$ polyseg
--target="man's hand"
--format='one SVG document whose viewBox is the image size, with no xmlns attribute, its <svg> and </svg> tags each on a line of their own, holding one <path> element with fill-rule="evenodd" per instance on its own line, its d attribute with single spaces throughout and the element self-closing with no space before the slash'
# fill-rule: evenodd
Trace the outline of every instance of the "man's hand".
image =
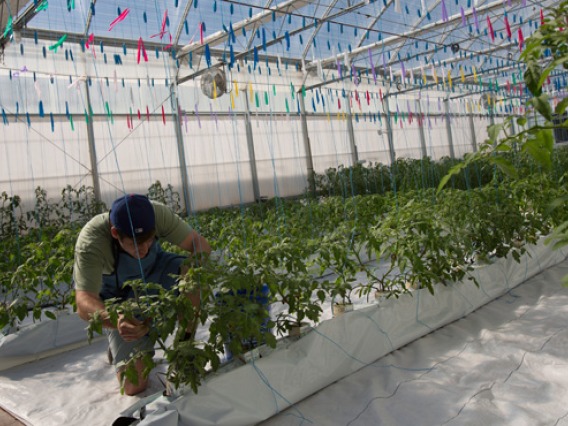
<svg viewBox="0 0 568 426">
<path fill-rule="evenodd" d="M 120 316 L 118 320 L 117 327 L 119 333 L 122 338 L 127 342 L 136 341 L 144 336 L 149 332 L 149 328 L 146 322 L 143 322 L 136 319 L 127 319 L 122 316 Z"/>
</svg>

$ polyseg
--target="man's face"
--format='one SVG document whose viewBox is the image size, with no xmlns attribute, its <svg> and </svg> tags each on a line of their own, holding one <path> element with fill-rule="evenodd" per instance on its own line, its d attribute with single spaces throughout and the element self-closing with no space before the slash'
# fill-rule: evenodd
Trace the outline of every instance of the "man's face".
<svg viewBox="0 0 568 426">
<path fill-rule="evenodd" d="M 136 243 L 133 239 L 126 237 L 118 238 L 119 243 L 121 247 L 125 252 L 131 256 L 136 259 L 141 259 L 146 257 L 150 249 L 155 240 L 155 236 L 153 236 L 144 242 L 140 242 Z"/>
</svg>

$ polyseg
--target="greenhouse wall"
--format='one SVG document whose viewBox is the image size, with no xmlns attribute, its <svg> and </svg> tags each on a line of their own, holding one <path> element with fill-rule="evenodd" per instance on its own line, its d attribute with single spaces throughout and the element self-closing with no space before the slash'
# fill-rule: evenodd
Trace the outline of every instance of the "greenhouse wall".
<svg viewBox="0 0 568 426">
<path fill-rule="evenodd" d="M 258 197 L 288 197 L 302 195 L 308 188 L 308 158 L 310 154 L 315 173 L 324 173 L 327 169 L 352 166 L 355 161 L 368 166 L 376 163 L 389 164 L 393 158 L 421 158 L 425 155 L 435 160 L 454 155 L 459 158 L 484 141 L 491 121 L 476 99 L 459 94 L 463 90 L 455 86 L 456 100 L 446 92 L 376 84 L 369 75 L 355 84 L 352 80 L 331 81 L 323 86 L 320 78 L 282 60 L 253 64 L 241 61 L 228 70 L 228 94 L 210 100 L 200 89 L 199 70 L 160 52 L 150 52 L 148 61 L 138 63 L 135 50 L 109 46 L 85 46 L 69 43 L 45 56 L 45 47 L 31 39 L 19 40 L 20 49 L 7 49 L 5 57 L 6 68 L 0 70 L 0 105 L 2 109 L 0 187 L 8 195 L 20 195 L 24 207 L 33 202 L 35 188 L 40 187 L 56 200 L 64 187 L 99 186 L 101 200 L 107 204 L 124 192 L 145 192 L 156 182 L 173 187 L 194 211 L 253 202 Z M 171 85 L 177 77 L 195 76 L 179 86 Z M 498 121 L 506 112 L 502 106 L 496 109 Z M 43 72 L 28 72 L 29 67 Z M 392 153 L 389 139 L 392 134 Z"/>
</svg>

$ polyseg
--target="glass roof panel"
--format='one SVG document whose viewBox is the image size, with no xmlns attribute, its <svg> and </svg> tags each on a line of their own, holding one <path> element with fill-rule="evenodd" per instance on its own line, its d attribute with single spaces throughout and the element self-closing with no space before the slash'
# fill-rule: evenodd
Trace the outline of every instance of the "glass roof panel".
<svg viewBox="0 0 568 426">
<path fill-rule="evenodd" d="M 90 0 L 76 0 L 72 2 L 50 2 L 49 7 L 37 13 L 26 25 L 29 30 L 42 29 L 58 34 L 94 34 L 95 38 L 112 38 L 136 43 L 140 37 L 145 41 L 169 45 L 179 30 L 180 36 L 178 48 L 196 42 L 199 53 L 203 53 L 202 41 L 209 43 L 212 53 L 230 62 L 231 54 L 247 53 L 246 60 L 254 60 L 254 49 L 261 58 L 265 55 L 300 60 L 305 57 L 306 64 L 324 60 L 324 67 L 331 70 L 341 55 L 351 55 L 350 62 L 363 71 L 373 66 L 388 70 L 389 65 L 400 74 L 402 66 L 407 70 L 438 67 L 458 75 L 459 69 L 471 74 L 474 66 L 478 72 L 514 66 L 520 52 L 518 31 L 521 27 L 525 38 L 538 27 L 540 9 L 555 0 L 545 0 L 542 5 L 521 0 L 494 1 L 486 0 L 276 0 L 196 0 L 182 2 L 178 0 L 98 1 L 93 7 Z M 494 31 L 494 40 L 488 30 L 489 20 Z M 283 13 L 273 13 L 272 9 L 281 9 Z M 263 13 L 264 19 L 256 19 Z"/>
</svg>

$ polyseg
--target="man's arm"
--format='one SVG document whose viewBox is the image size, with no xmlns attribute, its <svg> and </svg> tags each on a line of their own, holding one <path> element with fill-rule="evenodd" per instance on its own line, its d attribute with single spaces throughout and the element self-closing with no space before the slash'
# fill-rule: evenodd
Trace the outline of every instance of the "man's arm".
<svg viewBox="0 0 568 426">
<path fill-rule="evenodd" d="M 107 328 L 114 328 L 108 318 L 108 314 L 105 309 L 105 306 L 98 294 L 92 292 L 81 290 L 76 290 L 76 296 L 77 312 L 80 318 L 86 321 L 89 321 L 95 312 L 99 311 L 103 320 L 103 326 Z"/>
<path fill-rule="evenodd" d="M 207 240 L 194 230 L 191 230 L 184 240 L 179 245 L 179 247 L 191 253 L 192 256 L 199 253 L 211 254 L 211 247 Z M 200 296 L 199 291 L 195 291 L 186 295 L 196 309 L 199 309 L 200 305 Z M 187 326 L 186 331 L 186 338 L 190 338 L 195 335 L 195 331 L 198 322 L 190 321 Z M 179 273 L 183 276 L 188 271 L 188 267 L 183 265 Z"/>
<path fill-rule="evenodd" d="M 204 253 L 211 254 L 211 247 L 207 240 L 196 231 L 195 230 L 191 230 L 184 240 L 179 244 L 179 247 L 193 254 L 200 253 Z"/>
<path fill-rule="evenodd" d="M 145 335 L 148 331 L 148 326 L 144 323 L 134 318 L 129 320 L 119 316 L 117 327 L 110 321 L 108 313 L 105 309 L 105 305 L 97 294 L 92 292 L 81 290 L 76 290 L 76 294 L 77 312 L 80 318 L 88 322 L 95 312 L 100 312 L 103 323 L 103 327 L 108 328 L 118 329 L 120 336 L 126 341 L 134 341 L 139 339 Z"/>
</svg>

